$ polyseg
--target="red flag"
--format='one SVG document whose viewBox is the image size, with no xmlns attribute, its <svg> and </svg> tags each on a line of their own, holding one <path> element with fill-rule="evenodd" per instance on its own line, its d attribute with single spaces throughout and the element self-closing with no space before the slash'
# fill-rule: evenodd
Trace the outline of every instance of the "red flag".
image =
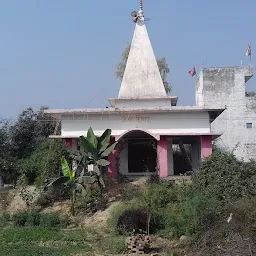
<svg viewBox="0 0 256 256">
<path fill-rule="evenodd" d="M 188 72 L 192 77 L 196 75 L 196 71 L 195 66 L 193 69 Z"/>
</svg>

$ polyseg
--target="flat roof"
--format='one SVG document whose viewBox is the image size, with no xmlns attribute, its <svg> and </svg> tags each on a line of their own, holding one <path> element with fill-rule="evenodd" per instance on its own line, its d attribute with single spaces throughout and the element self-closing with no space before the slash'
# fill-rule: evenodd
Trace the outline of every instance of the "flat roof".
<svg viewBox="0 0 256 256">
<path fill-rule="evenodd" d="M 96 108 L 74 109 L 48 109 L 44 110 L 44 113 L 48 115 L 59 116 L 73 114 L 73 115 L 92 114 L 102 114 L 104 113 L 111 114 L 132 113 L 130 112 L 141 113 L 167 113 L 174 112 L 172 113 L 185 112 L 208 112 L 210 116 L 210 120 L 211 122 L 217 118 L 225 109 L 226 108 L 217 108 L 213 109 L 196 106 L 174 106 L 172 107 L 158 107 L 136 108 Z"/>
<path fill-rule="evenodd" d="M 169 134 L 165 133 L 167 134 L 162 134 L 162 135 L 174 137 L 193 136 L 191 137 L 198 136 L 212 136 L 214 139 L 222 135 L 222 133 L 181 133 L 183 134 L 179 133 L 167 133 Z M 60 135 L 50 135 L 49 138 L 56 139 L 65 139 L 67 138 L 72 139 L 76 139 L 80 137 L 81 136 L 72 136 L 66 135 L 68 136 Z M 115 135 L 112 135 L 112 137 L 115 137 Z"/>
<path fill-rule="evenodd" d="M 162 113 L 169 112 L 222 112 L 226 109 L 224 108 L 215 108 L 213 109 L 195 106 L 174 106 L 172 107 L 157 107 L 137 108 L 95 108 L 75 109 L 48 109 L 44 110 L 45 115 L 46 114 L 81 114 L 88 113 L 95 114 L 104 112 L 107 113 L 115 113 L 136 112 L 164 112 Z"/>
</svg>

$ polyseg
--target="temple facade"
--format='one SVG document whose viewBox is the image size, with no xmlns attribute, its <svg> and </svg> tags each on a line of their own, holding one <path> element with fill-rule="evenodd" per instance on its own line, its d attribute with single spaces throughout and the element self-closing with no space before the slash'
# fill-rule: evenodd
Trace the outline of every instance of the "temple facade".
<svg viewBox="0 0 256 256">
<path fill-rule="evenodd" d="M 210 108 L 203 106 L 177 106 L 178 96 L 167 96 L 147 31 L 144 18 L 142 2 L 135 23 L 135 30 L 125 71 L 118 97 L 109 99 L 110 107 L 106 108 L 86 109 L 49 109 L 44 112 L 48 115 L 52 115 L 61 122 L 61 134 L 50 136 L 56 139 L 63 139 L 68 146 L 79 149 L 79 137 L 86 134 L 87 130 L 92 127 L 96 135 L 100 136 L 107 128 L 112 130 L 111 144 L 118 141 L 116 148 L 109 156 L 110 165 L 108 167 L 108 174 L 115 179 L 118 174 L 137 176 L 158 173 L 162 178 L 194 171 L 199 168 L 201 161 L 212 153 L 212 140 L 220 136 L 218 132 L 212 132 L 211 124 L 226 108 Z"/>
</svg>

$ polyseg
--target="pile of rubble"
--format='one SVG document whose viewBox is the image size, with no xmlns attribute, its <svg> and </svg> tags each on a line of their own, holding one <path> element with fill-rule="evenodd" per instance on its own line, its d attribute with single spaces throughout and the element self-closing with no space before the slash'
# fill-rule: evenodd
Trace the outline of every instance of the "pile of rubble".
<svg viewBox="0 0 256 256">
<path fill-rule="evenodd" d="M 139 235 L 131 236 L 126 239 L 126 246 L 127 246 L 131 253 L 142 254 L 146 253 L 148 249 L 149 249 L 151 244 L 151 240 L 149 236 L 140 234 Z"/>
</svg>

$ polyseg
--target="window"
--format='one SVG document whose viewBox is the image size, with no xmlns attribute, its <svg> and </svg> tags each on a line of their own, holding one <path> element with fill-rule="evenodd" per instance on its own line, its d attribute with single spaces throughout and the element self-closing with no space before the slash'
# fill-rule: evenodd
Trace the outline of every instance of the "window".
<svg viewBox="0 0 256 256">
<path fill-rule="evenodd" d="M 248 129 L 252 129 L 252 123 L 248 123 L 246 124 L 247 128 Z"/>
</svg>

